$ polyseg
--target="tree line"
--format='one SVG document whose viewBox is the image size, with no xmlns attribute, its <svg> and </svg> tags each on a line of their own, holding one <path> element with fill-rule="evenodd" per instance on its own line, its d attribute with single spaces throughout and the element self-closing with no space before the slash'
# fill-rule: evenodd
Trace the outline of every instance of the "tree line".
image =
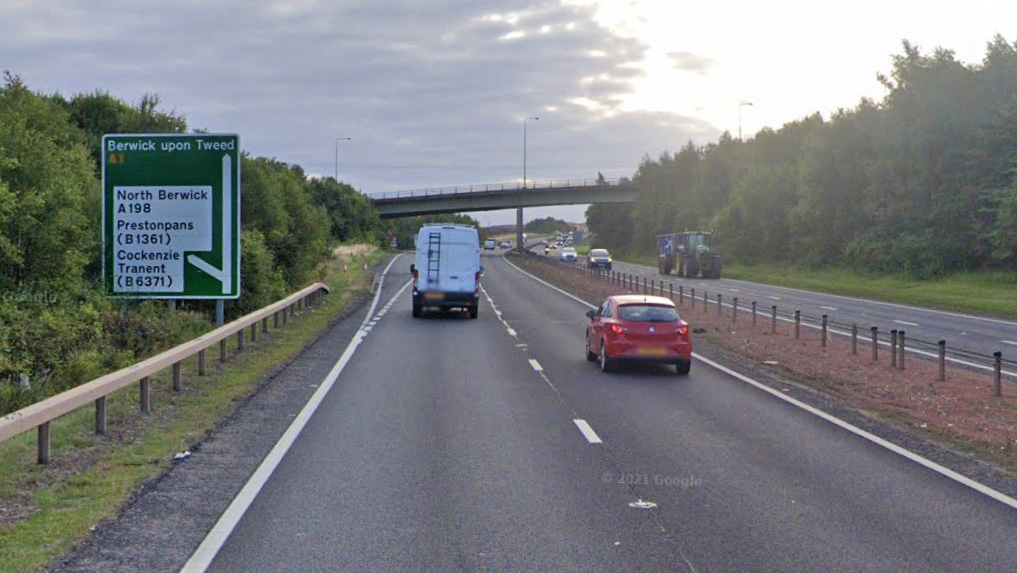
<svg viewBox="0 0 1017 573">
<path fill-rule="evenodd" d="M 6 72 L 0 90 L 0 415 L 128 364 L 207 329 L 214 301 L 182 301 L 174 313 L 157 301 L 106 299 L 101 282 L 101 136 L 108 133 L 188 133 L 185 117 L 159 109 L 159 97 L 148 94 L 133 106 L 103 91 L 66 96 L 32 92 L 18 76 Z M 264 306 L 316 279 L 320 264 L 328 258 L 333 243 L 356 241 L 384 244 L 384 228 L 369 200 L 349 186 L 331 178 L 309 179 L 300 167 L 269 158 L 254 158 L 245 153 L 240 157 L 243 180 L 241 298 L 226 303 L 227 317 L 235 317 Z"/>
<path fill-rule="evenodd" d="M 988 45 L 982 62 L 971 65 L 958 61 L 952 51 L 940 48 L 927 55 L 905 40 L 901 54 L 893 56 L 890 75 L 876 75 L 887 91 L 881 102 L 863 98 L 853 109 L 840 109 L 828 119 L 816 113 L 774 129 L 766 128 L 746 142 L 725 133 L 716 142 L 701 146 L 689 143 L 676 152 L 644 159 L 632 179 L 642 191 L 632 205 L 592 205 L 587 212 L 587 223 L 603 245 L 623 251 L 653 253 L 655 235 L 677 230 L 714 229 L 714 240 L 726 259 L 749 263 L 779 263 L 810 267 L 837 266 L 861 271 L 929 278 L 966 270 L 1017 269 L 1017 45 L 997 35 Z"/>
</svg>

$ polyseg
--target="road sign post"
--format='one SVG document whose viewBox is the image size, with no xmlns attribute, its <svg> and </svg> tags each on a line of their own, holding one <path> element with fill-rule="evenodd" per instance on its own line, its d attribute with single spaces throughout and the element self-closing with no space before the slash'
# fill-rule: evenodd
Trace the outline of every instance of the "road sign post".
<svg viewBox="0 0 1017 573">
<path fill-rule="evenodd" d="M 240 150 L 238 135 L 234 134 L 112 134 L 103 136 L 103 275 L 107 295 L 117 297 L 175 299 L 236 299 L 240 292 Z"/>
</svg>

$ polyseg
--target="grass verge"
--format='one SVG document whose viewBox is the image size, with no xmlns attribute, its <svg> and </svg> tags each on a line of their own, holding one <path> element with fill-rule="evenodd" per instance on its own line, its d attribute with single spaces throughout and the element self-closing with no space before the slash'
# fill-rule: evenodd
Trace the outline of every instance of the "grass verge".
<svg viewBox="0 0 1017 573">
<path fill-rule="evenodd" d="M 800 269 L 792 266 L 765 264 L 749 265 L 725 262 L 723 277 L 759 283 L 833 294 L 1002 318 L 1017 319 L 1017 271 L 991 271 L 960 273 L 937 279 L 917 280 L 894 276 L 882 276 L 858 273 L 843 269 Z M 643 253 L 619 253 L 615 260 L 653 267 L 657 265 L 656 257 Z"/>
<path fill-rule="evenodd" d="M 35 465 L 36 432 L 29 432 L 0 445 L 0 572 L 37 571 L 89 534 L 90 528 L 98 522 L 115 517 L 119 507 L 145 482 L 157 477 L 170 466 L 173 455 L 204 439 L 233 408 L 235 403 L 256 391 L 267 373 L 294 356 L 324 331 L 336 315 L 365 292 L 370 284 L 372 273 L 359 270 L 365 261 L 371 266 L 386 255 L 374 249 L 337 257 L 322 268 L 322 279 L 333 290 L 317 307 L 299 312 L 286 326 L 259 335 L 257 343 L 246 343 L 244 352 L 237 354 L 234 343 L 229 345 L 229 361 L 220 365 L 217 345 L 208 350 L 207 364 L 220 366 L 205 377 L 198 377 L 196 356 L 182 366 L 184 390 L 175 394 L 171 389 L 171 374 L 168 370 L 152 378 L 152 415 L 139 415 L 139 397 L 136 384 L 109 396 L 107 408 L 109 434 L 100 437 L 93 434 L 93 410 L 85 407 L 52 422 L 52 462 L 47 466 Z M 350 272 L 342 272 L 342 262 L 349 263 Z"/>
<path fill-rule="evenodd" d="M 891 276 L 866 275 L 839 269 L 806 270 L 774 265 L 752 265 L 731 264 L 725 266 L 724 277 L 835 294 L 998 317 L 1017 318 L 1017 272 L 996 272 L 960 273 L 939 279 L 915 280 Z"/>
</svg>

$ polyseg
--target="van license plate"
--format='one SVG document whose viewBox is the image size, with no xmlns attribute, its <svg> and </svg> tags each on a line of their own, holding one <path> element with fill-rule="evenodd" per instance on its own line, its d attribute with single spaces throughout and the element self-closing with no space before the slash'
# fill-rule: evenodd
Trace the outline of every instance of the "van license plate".
<svg viewBox="0 0 1017 573">
<path fill-rule="evenodd" d="M 444 300 L 444 293 L 435 293 L 425 293 L 424 296 L 425 300 Z"/>
</svg>

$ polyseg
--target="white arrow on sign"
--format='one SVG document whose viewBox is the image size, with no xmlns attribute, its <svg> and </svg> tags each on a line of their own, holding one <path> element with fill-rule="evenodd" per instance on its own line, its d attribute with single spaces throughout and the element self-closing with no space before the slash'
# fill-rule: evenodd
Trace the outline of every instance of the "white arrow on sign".
<svg viewBox="0 0 1017 573">
<path fill-rule="evenodd" d="M 222 220 L 222 257 L 221 268 L 217 268 L 194 255 L 189 255 L 187 261 L 221 282 L 222 286 L 222 294 L 231 294 L 232 290 L 232 206 L 231 202 L 232 190 L 232 164 L 230 155 L 224 155 L 222 165 L 222 187 L 223 191 Z"/>
</svg>

